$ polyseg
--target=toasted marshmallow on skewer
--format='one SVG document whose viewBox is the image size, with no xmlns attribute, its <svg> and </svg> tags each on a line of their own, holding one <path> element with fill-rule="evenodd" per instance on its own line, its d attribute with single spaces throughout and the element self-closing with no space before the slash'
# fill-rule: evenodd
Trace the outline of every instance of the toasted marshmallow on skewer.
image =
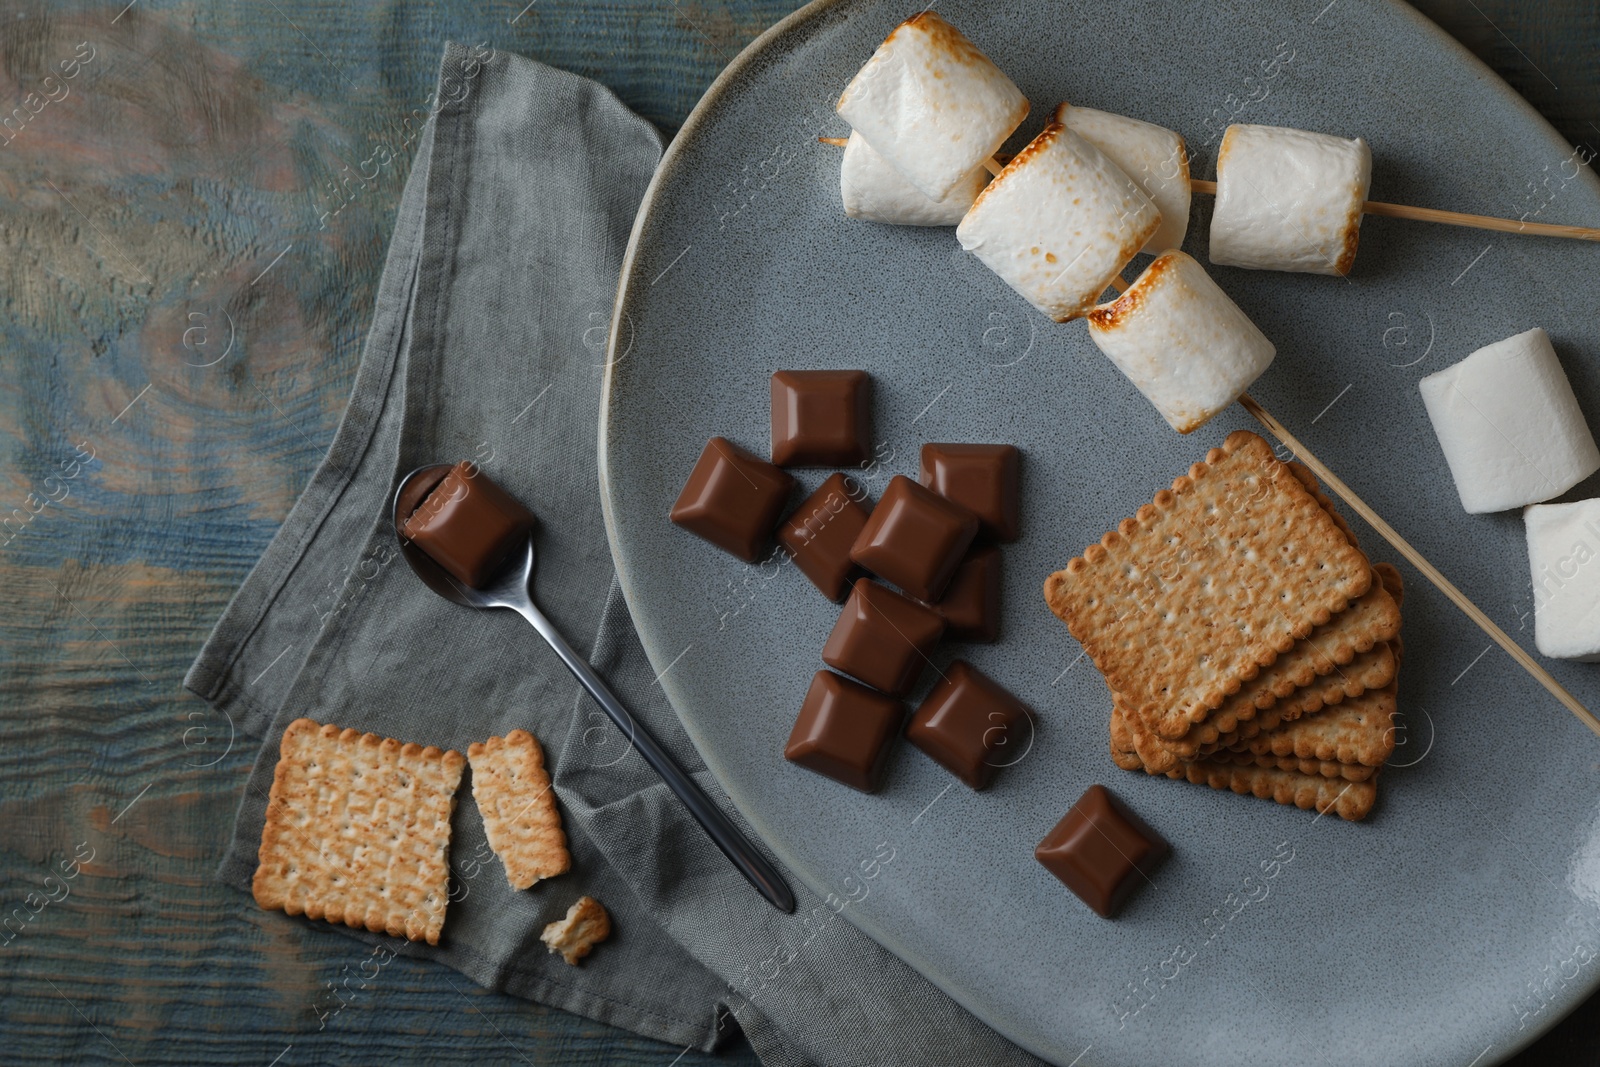
<svg viewBox="0 0 1600 1067">
<path fill-rule="evenodd" d="M 1546 656 L 1593 662 L 1600 661 L 1600 498 L 1564 504 L 1543 504 L 1526 507 L 1524 515 L 1535 606 L 1535 639 L 1538 650 Z"/>
<path fill-rule="evenodd" d="M 1135 385 L 1176 431 L 1188 434 L 1235 401 L 1271 363 L 1276 348 L 1194 259 L 1179 250 L 1170 250 L 1157 257 L 1117 300 L 1094 308 L 1087 316 L 1090 338 Z"/>
<path fill-rule="evenodd" d="M 1037 308 L 1061 323 L 1084 314 L 1160 225 L 1161 214 L 1147 196 L 1095 146 L 1058 123 L 1051 123 L 984 188 L 956 231 L 958 241 Z"/>
<path fill-rule="evenodd" d="M 911 226 L 954 226 L 960 221 L 988 180 L 989 174 L 981 166 L 976 168 L 943 199 L 933 200 L 926 196 L 875 151 L 859 133 L 852 132 L 845 147 L 841 168 L 841 194 L 846 215 L 875 222 Z"/>
<path fill-rule="evenodd" d="M 1600 468 L 1600 452 L 1545 330 L 1536 328 L 1477 350 L 1457 364 L 1419 380 L 1419 389 L 1466 512 L 1487 513 L 1540 502 L 1559 495 Z"/>
<path fill-rule="evenodd" d="M 1216 201 L 1210 232 L 1210 259 L 1215 264 L 1346 276 L 1354 263 L 1363 208 L 1370 184 L 1371 152 L 1365 141 L 1285 128 L 1238 124 L 1228 127 L 1218 151 Z"/>
<path fill-rule="evenodd" d="M 1182 245 L 1188 226 L 1192 193 L 1185 142 L 1179 133 L 1143 121 L 1090 108 L 1060 103 L 1053 118 L 1097 147 L 1150 197 L 1161 214 L 1162 224 L 1140 251 L 1153 254 Z"/>
<path fill-rule="evenodd" d="M 943 200 L 991 156 L 1028 114 L 1029 103 L 1013 82 L 958 30 L 932 11 L 925 11 L 898 26 L 854 77 L 839 99 L 835 109 L 886 160 L 930 200 Z"/>
</svg>

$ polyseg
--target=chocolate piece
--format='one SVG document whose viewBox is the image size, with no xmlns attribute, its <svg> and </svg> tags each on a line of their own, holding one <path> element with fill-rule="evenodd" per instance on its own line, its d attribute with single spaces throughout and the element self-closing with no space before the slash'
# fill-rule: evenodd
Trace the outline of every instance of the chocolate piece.
<svg viewBox="0 0 1600 1067">
<path fill-rule="evenodd" d="M 946 627 L 937 611 L 909 599 L 865 577 L 857 581 L 823 649 L 822 661 L 892 696 L 903 696 L 915 686 L 931 651 Z"/>
<path fill-rule="evenodd" d="M 988 786 L 996 769 L 1013 763 L 1026 751 L 1028 711 L 1024 705 L 1006 689 L 964 661 L 954 661 L 915 712 L 906 733 L 907 739 L 976 791 Z"/>
<path fill-rule="evenodd" d="M 772 462 L 784 466 L 854 466 L 868 460 L 871 442 L 871 378 L 860 370 L 810 371 L 779 370 L 771 377 L 771 420 Z"/>
<path fill-rule="evenodd" d="M 1096 912 L 1109 919 L 1130 895 L 1149 880 L 1149 875 L 1171 851 L 1166 841 L 1102 785 L 1093 784 L 1036 848 L 1035 858 Z"/>
<path fill-rule="evenodd" d="M 771 533 L 795 481 L 790 475 L 722 437 L 714 437 L 706 444 L 670 514 L 671 521 L 713 544 L 749 562 L 757 562 L 765 552 Z"/>
<path fill-rule="evenodd" d="M 851 559 L 918 599 L 931 603 L 939 599 L 979 529 L 979 521 L 973 513 L 903 476 L 893 477 L 852 548 Z"/>
<path fill-rule="evenodd" d="M 920 482 L 946 498 L 963 506 L 980 517 L 984 536 L 1003 542 L 1015 541 L 1018 536 L 1020 501 L 1019 452 L 1013 445 L 961 444 L 930 444 L 922 445 Z"/>
<path fill-rule="evenodd" d="M 947 622 L 947 637 L 975 642 L 992 643 L 998 639 L 1000 623 L 1001 581 L 1001 552 L 996 546 L 982 546 L 972 550 L 961 563 L 941 599 L 934 607 Z"/>
<path fill-rule="evenodd" d="M 868 520 L 870 508 L 859 502 L 867 499 L 864 488 L 841 473 L 834 473 L 781 524 L 776 537 L 805 576 L 831 600 L 837 602 L 843 598 L 856 568 L 849 555 L 855 539 Z"/>
<path fill-rule="evenodd" d="M 402 524 L 402 534 L 459 581 L 472 588 L 483 588 L 509 556 L 525 543 L 536 522 L 532 514 L 471 462 L 463 461 L 453 466 Z"/>
<path fill-rule="evenodd" d="M 785 759 L 869 794 L 880 788 L 894 739 L 904 716 L 904 707 L 900 702 L 826 670 L 816 671 L 784 751 Z"/>
</svg>

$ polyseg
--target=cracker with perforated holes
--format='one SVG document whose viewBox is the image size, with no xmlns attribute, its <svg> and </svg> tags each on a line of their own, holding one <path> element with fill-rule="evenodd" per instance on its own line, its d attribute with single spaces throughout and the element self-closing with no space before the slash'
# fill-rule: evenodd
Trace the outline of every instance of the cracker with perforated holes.
<svg viewBox="0 0 1600 1067">
<path fill-rule="evenodd" d="M 541 941 L 546 944 L 550 952 L 560 954 L 567 964 L 576 966 L 579 960 L 589 954 L 594 945 L 607 939 L 612 931 L 608 911 L 595 899 L 585 895 L 570 906 L 564 918 L 546 925 L 541 934 Z"/>
<path fill-rule="evenodd" d="M 1231 764 L 1208 759 L 1181 763 L 1164 773 L 1166 777 L 1262 798 L 1324 813 L 1332 811 L 1348 821 L 1359 821 L 1369 813 L 1376 800 L 1377 773 L 1362 781 L 1351 781 L 1276 767 Z M 1111 747 L 1114 761 L 1126 770 L 1146 770 L 1115 710 L 1111 724 Z"/>
<path fill-rule="evenodd" d="M 460 753 L 393 740 L 300 718 L 284 729 L 251 890 L 259 906 L 437 945 L 448 905 L 450 819 L 465 762 Z"/>
<path fill-rule="evenodd" d="M 1236 746 L 1232 751 L 1264 756 L 1352 763 L 1375 767 L 1380 766 L 1392 755 L 1396 741 L 1394 719 L 1397 708 L 1397 682 L 1392 682 L 1382 688 L 1373 690 L 1314 715 L 1281 725 Z"/>
<path fill-rule="evenodd" d="M 1205 756 L 1222 749 L 1239 747 L 1256 737 L 1307 715 L 1312 715 L 1368 691 L 1382 688 L 1395 679 L 1399 667 L 1400 640 L 1397 628 L 1392 638 L 1360 655 L 1315 686 L 1303 688 L 1287 698 L 1260 710 L 1253 718 L 1239 723 L 1232 732 L 1220 732 L 1212 740 L 1203 740 L 1210 724 L 1198 730 L 1203 742 L 1193 749 L 1185 748 L 1198 731 L 1179 741 L 1169 743 L 1184 759 Z M 1390 563 L 1378 563 L 1373 568 L 1398 610 L 1404 602 L 1404 588 L 1400 572 Z"/>
<path fill-rule="evenodd" d="M 1387 642 L 1399 633 L 1401 582 L 1399 571 L 1390 563 L 1374 564 L 1375 579 L 1366 592 L 1294 646 L 1223 702 L 1207 719 L 1178 740 L 1155 739 L 1180 759 L 1192 759 L 1214 752 L 1275 726 L 1386 684 L 1394 675 L 1396 663 Z M 1287 465 L 1354 545 L 1354 534 L 1321 489 L 1311 472 L 1296 462 Z"/>
<path fill-rule="evenodd" d="M 529 731 L 520 729 L 468 746 L 468 757 L 472 772 L 472 792 L 479 809 L 490 846 L 503 863 L 511 888 L 525 890 L 539 881 L 569 871 L 571 860 L 540 744 Z"/>
<path fill-rule="evenodd" d="M 1238 430 L 1164 491 L 1045 582 L 1045 601 L 1085 648 L 1112 688 L 1161 738 L 1179 739 L 1284 652 L 1366 592 L 1372 581 L 1371 565 L 1299 479 L 1258 435 Z"/>
<path fill-rule="evenodd" d="M 1352 658 L 1349 662 L 1337 665 L 1326 674 L 1312 679 L 1310 683 L 1246 717 L 1229 715 L 1232 698 L 1206 722 L 1181 739 L 1161 742 L 1182 760 L 1203 757 L 1308 715 L 1312 715 L 1366 692 L 1386 685 L 1396 676 L 1397 662 L 1390 642 L 1384 641 Z"/>
</svg>

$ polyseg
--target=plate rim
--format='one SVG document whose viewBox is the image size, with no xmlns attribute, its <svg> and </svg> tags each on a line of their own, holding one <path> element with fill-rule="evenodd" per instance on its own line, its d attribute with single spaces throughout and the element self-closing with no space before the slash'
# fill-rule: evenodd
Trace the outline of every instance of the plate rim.
<svg viewBox="0 0 1600 1067">
<path fill-rule="evenodd" d="M 854 0 L 810 0 L 755 36 L 712 80 L 668 144 L 644 192 L 633 221 L 619 271 L 608 332 L 596 440 L 598 478 L 604 526 L 616 577 L 632 622 L 638 596 L 620 547 L 621 537 L 615 511 L 608 445 L 618 368 L 631 349 L 633 338 L 630 328 L 627 348 L 618 356 L 621 327 L 639 275 L 637 261 L 643 237 L 660 198 L 661 188 L 680 164 L 680 157 L 736 82 L 768 48 L 804 24 Z M 1501 75 L 1431 19 L 1404 0 L 1376 0 L 1395 11 L 1495 87 L 1554 149 L 1572 148 L 1560 131 Z M 819 896 L 826 894 L 807 869 L 741 801 L 699 739 L 699 733 L 680 709 L 673 685 L 663 678 L 661 686 L 676 719 L 730 802 L 792 878 L 797 878 Z M 1005 1039 L 1048 1063 L 1049 1057 L 1020 1040 L 969 999 L 966 990 L 928 972 L 893 946 L 898 941 L 862 914 L 845 916 L 854 926 Z M 1586 981 L 1567 986 L 1568 996 L 1552 998 L 1560 1009 L 1537 1024 L 1514 1035 L 1493 1064 L 1504 1063 L 1544 1036 L 1581 1004 L 1600 992 L 1599 968 Z M 636 624 L 634 629 L 653 669 L 659 671 L 668 658 Z M 1587 166 L 1580 169 L 1580 180 L 1600 196 L 1600 176 Z"/>
</svg>

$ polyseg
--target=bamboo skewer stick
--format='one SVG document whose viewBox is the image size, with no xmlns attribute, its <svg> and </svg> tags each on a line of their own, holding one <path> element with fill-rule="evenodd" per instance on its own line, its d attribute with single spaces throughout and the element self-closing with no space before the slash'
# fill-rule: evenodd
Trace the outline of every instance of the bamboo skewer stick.
<svg viewBox="0 0 1600 1067">
<path fill-rule="evenodd" d="M 1450 225 L 1534 236 L 1543 236 L 1600 242 L 1600 228 L 1525 221 L 1369 200 L 1364 203 L 1363 212 L 1369 215 Z M 1191 178 L 1190 185 L 1192 192 L 1208 195 L 1216 195 L 1217 182 Z M 992 157 L 982 164 L 994 176 L 1002 169 L 1001 157 Z M 839 137 L 818 137 L 820 143 L 841 147 L 847 143 L 847 139 Z"/>
<path fill-rule="evenodd" d="M 1256 420 L 1312 470 L 1323 484 L 1339 496 L 1420 572 L 1589 729 L 1600 737 L 1600 720 L 1433 565 L 1247 392 L 1238 401 Z M 1482 227 L 1515 232 L 1542 233 L 1531 224 L 1379 203 L 1380 210 L 1371 213 L 1449 222 L 1458 219 L 1474 219 L 1493 224 Z M 1555 236 L 1577 236 L 1583 239 L 1600 239 L 1600 230 L 1585 231 L 1577 227 L 1545 227 L 1549 229 L 1579 231 Z M 1110 282 L 1118 293 L 1125 292 L 1130 285 L 1118 274 Z M 1215 192 L 1214 182 L 1192 181 L 1197 191 Z M 985 165 L 993 172 L 1000 169 L 992 158 Z M 818 138 L 827 143 L 844 143 L 841 138 Z M 1427 212 L 1417 216 L 1399 212 Z"/>
<path fill-rule="evenodd" d="M 1600 736 L 1600 720 L 1494 622 L 1324 464 L 1300 443 L 1283 425 L 1247 393 L 1239 397 L 1239 403 L 1265 428 L 1309 467 L 1326 486 L 1339 496 L 1516 661 L 1594 733 Z"/>
<path fill-rule="evenodd" d="M 1600 720 L 1496 624 L 1430 562 L 1255 400 L 1246 392 L 1238 401 L 1255 419 L 1314 472 L 1321 482 L 1341 498 L 1516 661 L 1594 733 L 1600 736 Z M 1112 285 L 1119 293 L 1127 290 L 1129 284 L 1119 275 L 1112 278 Z"/>
</svg>

